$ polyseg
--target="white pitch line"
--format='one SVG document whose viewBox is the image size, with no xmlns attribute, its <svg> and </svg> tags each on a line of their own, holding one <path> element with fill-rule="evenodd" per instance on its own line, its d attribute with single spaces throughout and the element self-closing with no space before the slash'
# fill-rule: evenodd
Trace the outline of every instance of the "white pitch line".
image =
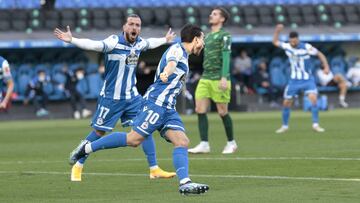
<svg viewBox="0 0 360 203">
<path fill-rule="evenodd" d="M 247 179 L 251 179 L 274 180 L 289 180 L 312 181 L 330 181 L 351 182 L 360 182 L 360 178 L 338 178 L 316 177 L 302 177 L 280 176 L 269 176 L 247 175 L 208 175 L 193 174 L 189 175 L 192 177 L 207 178 L 230 178 Z M 56 172 L 36 171 L 0 171 L 0 174 L 13 174 L 36 175 L 70 175 L 70 173 L 66 172 Z M 84 175 L 101 176 L 126 176 L 131 177 L 148 176 L 148 174 L 144 174 L 124 173 L 83 173 Z"/>
<path fill-rule="evenodd" d="M 196 157 L 191 157 L 190 160 L 203 161 L 213 160 L 216 161 L 237 161 L 235 160 L 241 161 L 262 160 L 315 160 L 336 161 L 360 161 L 360 158 L 351 158 L 323 157 Z M 40 161 L 0 161 L 0 165 L 22 164 L 39 164 L 60 163 L 64 163 L 68 162 L 66 160 L 62 160 L 46 161 L 38 160 Z M 124 158 L 126 159 L 118 159 L 108 160 L 104 159 L 100 160 L 90 160 L 93 162 L 114 162 L 135 161 L 144 161 L 147 159 L 139 158 L 134 158 L 128 159 Z M 172 158 L 159 158 L 156 160 L 161 161 L 172 161 Z"/>
</svg>

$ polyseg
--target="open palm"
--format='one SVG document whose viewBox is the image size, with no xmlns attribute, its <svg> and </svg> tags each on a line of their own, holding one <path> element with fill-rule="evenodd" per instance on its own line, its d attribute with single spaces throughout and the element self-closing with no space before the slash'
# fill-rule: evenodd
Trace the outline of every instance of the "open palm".
<svg viewBox="0 0 360 203">
<path fill-rule="evenodd" d="M 68 26 L 66 28 L 67 30 L 68 31 L 64 32 L 58 28 L 57 27 L 54 31 L 54 35 L 59 39 L 65 42 L 70 43 L 72 39 L 72 34 L 70 30 L 70 27 Z"/>
</svg>

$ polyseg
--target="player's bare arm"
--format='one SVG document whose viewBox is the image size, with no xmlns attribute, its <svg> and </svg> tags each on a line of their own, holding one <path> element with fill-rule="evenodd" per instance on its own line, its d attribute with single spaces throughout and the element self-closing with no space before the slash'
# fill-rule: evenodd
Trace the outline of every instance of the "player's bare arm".
<svg viewBox="0 0 360 203">
<path fill-rule="evenodd" d="M 175 72 L 177 63 L 175 61 L 171 61 L 169 62 L 168 62 L 166 67 L 165 67 L 163 72 L 160 75 L 160 79 L 163 81 L 161 82 L 166 82 L 168 81 L 168 77 Z"/>
<path fill-rule="evenodd" d="M 328 74 L 330 71 L 329 65 L 325 56 L 322 52 L 318 51 L 318 54 L 317 55 L 322 64 L 323 68 L 323 72 L 326 74 Z"/>
<path fill-rule="evenodd" d="M 274 46 L 279 47 L 280 45 L 279 36 L 284 27 L 283 24 L 278 24 L 275 29 L 273 37 L 273 42 Z"/>
<path fill-rule="evenodd" d="M 70 26 L 67 26 L 66 31 L 63 31 L 58 28 L 57 27 L 54 31 L 54 34 L 58 39 L 63 41 L 67 43 L 70 43 L 82 49 L 94 51 L 101 52 L 103 51 L 104 45 L 102 41 L 99 41 L 87 39 L 82 39 L 73 37 L 70 28 Z"/>
</svg>

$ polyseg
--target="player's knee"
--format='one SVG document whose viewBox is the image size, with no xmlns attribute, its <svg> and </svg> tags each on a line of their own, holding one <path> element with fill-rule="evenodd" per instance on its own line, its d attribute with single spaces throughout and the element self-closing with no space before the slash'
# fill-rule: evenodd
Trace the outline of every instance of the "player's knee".
<svg viewBox="0 0 360 203">
<path fill-rule="evenodd" d="M 99 136 L 103 136 L 107 133 L 105 131 L 97 130 L 95 130 L 96 134 Z"/>
<path fill-rule="evenodd" d="M 219 116 L 222 117 L 223 117 L 228 114 L 228 111 L 226 110 L 222 110 L 218 111 Z"/>
<path fill-rule="evenodd" d="M 175 147 L 183 147 L 187 148 L 188 147 L 190 142 L 188 138 L 187 137 L 183 137 L 180 139 L 176 140 L 175 144 L 174 142 Z"/>
<path fill-rule="evenodd" d="M 201 114 L 206 113 L 206 112 L 202 107 L 198 106 L 195 107 L 195 111 L 197 114 Z"/>
<path fill-rule="evenodd" d="M 142 136 L 133 131 L 131 131 L 131 132 L 127 134 L 127 145 L 133 147 L 137 147 L 141 144 L 144 139 Z"/>
</svg>

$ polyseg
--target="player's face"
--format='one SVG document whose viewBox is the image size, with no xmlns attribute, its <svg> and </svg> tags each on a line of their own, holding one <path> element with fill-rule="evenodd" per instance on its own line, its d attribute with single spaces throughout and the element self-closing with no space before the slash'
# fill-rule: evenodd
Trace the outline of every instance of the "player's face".
<svg viewBox="0 0 360 203">
<path fill-rule="evenodd" d="M 289 41 L 290 45 L 295 48 L 295 46 L 296 48 L 299 43 L 299 40 L 296 36 L 295 38 L 290 38 Z"/>
<path fill-rule="evenodd" d="M 131 43 L 135 42 L 136 38 L 139 36 L 141 29 L 141 19 L 136 17 L 131 17 L 127 18 L 126 24 L 123 27 L 124 32 L 126 36 L 126 39 Z"/>
<path fill-rule="evenodd" d="M 196 55 L 200 55 L 201 52 L 204 47 L 204 33 L 202 33 L 200 37 L 195 37 L 193 40 L 193 44 L 194 44 L 192 53 Z"/>
<path fill-rule="evenodd" d="M 212 25 L 216 25 L 223 22 L 224 20 L 224 19 L 221 14 L 221 11 L 216 9 L 212 11 L 209 17 L 209 24 Z"/>
</svg>

